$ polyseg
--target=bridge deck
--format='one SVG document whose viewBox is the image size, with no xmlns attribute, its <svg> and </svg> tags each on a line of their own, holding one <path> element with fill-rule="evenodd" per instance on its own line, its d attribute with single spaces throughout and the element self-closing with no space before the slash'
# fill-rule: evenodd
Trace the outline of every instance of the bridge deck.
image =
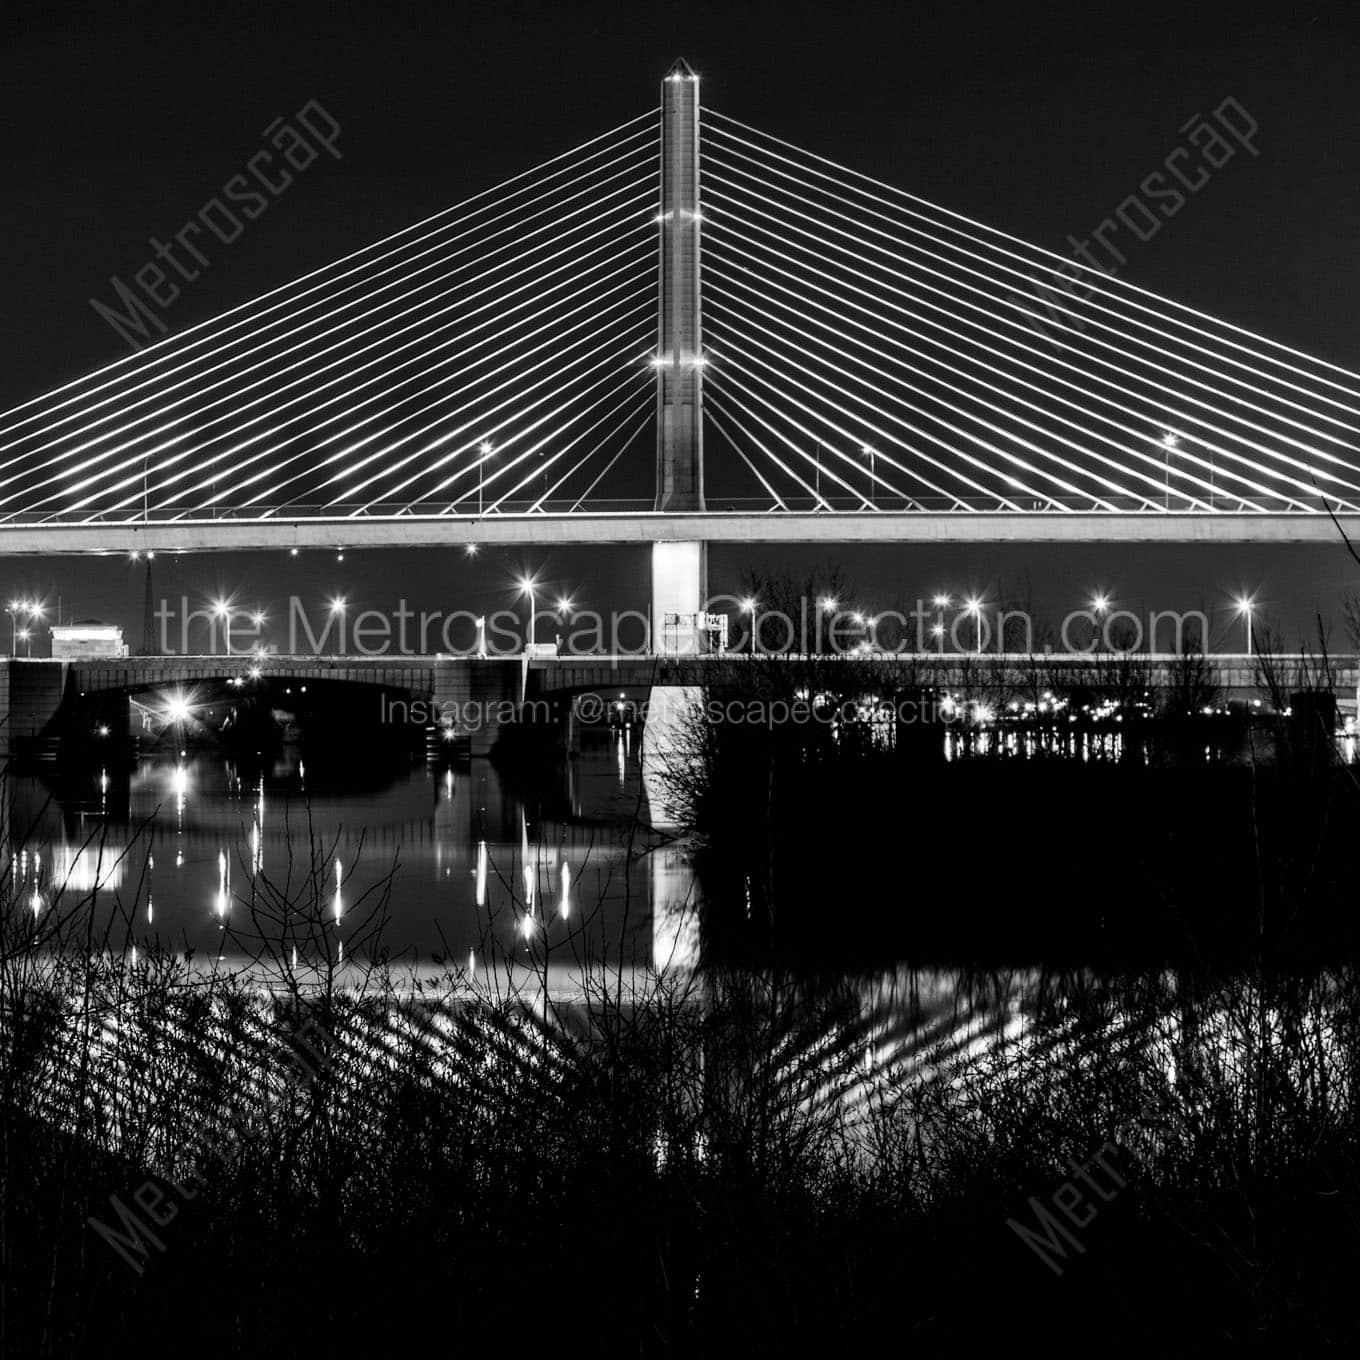
<svg viewBox="0 0 1360 1360">
<path fill-rule="evenodd" d="M 862 513 L 751 512 L 616 512 L 308 517 L 287 520 L 279 518 L 22 524 L 0 524 L 0 554 L 24 555 L 92 552 L 246 550 L 353 547 L 446 547 L 467 545 L 649 545 L 656 542 L 855 544 L 892 543 L 1341 543 L 1338 522 L 1348 537 L 1360 542 L 1360 514 L 1339 514 L 1336 524 L 1326 513 L 1184 513 L 940 511 L 868 510 Z"/>
</svg>

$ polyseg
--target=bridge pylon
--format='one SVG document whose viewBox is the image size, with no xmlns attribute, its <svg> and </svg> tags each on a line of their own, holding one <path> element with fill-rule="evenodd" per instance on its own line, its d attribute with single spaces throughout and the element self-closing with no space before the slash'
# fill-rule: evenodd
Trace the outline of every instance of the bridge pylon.
<svg viewBox="0 0 1360 1360">
<path fill-rule="evenodd" d="M 662 81 L 661 170 L 659 221 L 659 324 L 657 354 L 657 477 L 656 510 L 677 512 L 704 510 L 702 428 L 702 349 L 700 302 L 699 99 L 699 78 L 683 60 L 677 61 Z"/>
<path fill-rule="evenodd" d="M 700 300 L 699 77 L 686 62 L 678 59 L 662 80 L 659 234 L 658 342 L 655 357 L 657 393 L 657 478 L 655 510 L 667 512 L 704 512 L 702 413 L 703 356 Z M 652 644 L 658 651 L 698 651 L 702 632 L 699 616 L 707 599 L 706 544 L 699 542 L 653 544 L 652 577 Z"/>
</svg>

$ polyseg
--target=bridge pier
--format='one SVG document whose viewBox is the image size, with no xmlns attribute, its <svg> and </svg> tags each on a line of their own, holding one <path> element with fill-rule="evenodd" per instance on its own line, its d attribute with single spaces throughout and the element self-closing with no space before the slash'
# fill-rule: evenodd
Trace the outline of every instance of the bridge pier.
<svg viewBox="0 0 1360 1360">
<path fill-rule="evenodd" d="M 433 704 L 440 714 L 452 717 L 457 733 L 468 737 L 472 756 L 490 755 L 504 724 L 508 721 L 521 695 L 521 665 L 518 659 L 506 660 L 483 658 L 439 658 L 434 665 L 431 683 Z"/>
<path fill-rule="evenodd" d="M 0 666 L 0 721 L 3 732 L 0 744 L 6 755 L 12 756 L 46 732 L 55 718 L 64 698 L 69 667 L 59 662 L 7 658 Z"/>
</svg>

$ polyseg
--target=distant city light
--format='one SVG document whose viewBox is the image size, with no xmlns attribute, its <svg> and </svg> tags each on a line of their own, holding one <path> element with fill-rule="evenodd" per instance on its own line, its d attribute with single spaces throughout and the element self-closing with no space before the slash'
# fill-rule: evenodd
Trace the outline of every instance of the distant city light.
<svg viewBox="0 0 1360 1360">
<path fill-rule="evenodd" d="M 933 599 L 934 606 L 939 609 L 944 609 L 949 607 L 951 603 L 951 596 L 941 593 L 935 595 Z"/>
</svg>

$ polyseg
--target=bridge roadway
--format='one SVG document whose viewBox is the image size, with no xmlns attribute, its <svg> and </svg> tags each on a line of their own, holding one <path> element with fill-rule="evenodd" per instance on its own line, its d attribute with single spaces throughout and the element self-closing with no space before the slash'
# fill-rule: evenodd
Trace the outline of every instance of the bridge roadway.
<svg viewBox="0 0 1360 1360">
<path fill-rule="evenodd" d="M 1241 698 L 1265 696 L 1273 684 L 1282 693 L 1319 684 L 1322 668 L 1316 655 L 1211 654 L 1198 661 L 1163 653 L 941 654 L 937 652 L 808 657 L 785 655 L 635 655 L 489 658 L 441 656 L 170 656 L 63 660 L 11 658 L 0 664 L 0 719 L 10 751 L 46 732 L 63 702 L 100 694 L 220 684 L 231 678 L 247 679 L 256 666 L 272 681 L 334 682 L 377 688 L 421 702 L 426 707 L 398 713 L 388 709 L 386 720 L 432 725 L 445 715 L 472 740 L 473 754 L 489 754 L 501 723 L 512 720 L 519 699 L 562 699 L 571 694 L 670 687 L 703 687 L 718 691 L 743 689 L 760 669 L 765 680 L 777 676 L 780 668 L 811 660 L 826 668 L 864 666 L 879 684 L 937 687 L 972 694 L 1027 696 L 1051 687 L 1085 685 L 1107 691 L 1167 690 L 1183 687 L 1191 670 L 1223 696 Z M 1360 677 L 1360 657 L 1348 654 L 1327 659 L 1325 681 L 1348 709 L 1355 703 Z"/>
<path fill-rule="evenodd" d="M 792 654 L 574 657 L 535 659 L 529 662 L 528 695 L 664 686 L 698 686 L 718 689 L 739 687 L 753 667 L 780 667 L 812 662 L 831 676 L 837 667 L 863 667 L 874 675 L 884 674 L 898 684 L 1025 695 L 1036 689 L 1078 685 L 1104 688 L 1168 690 L 1181 687 L 1202 659 L 1202 681 L 1228 697 L 1260 697 L 1274 685 L 1283 692 L 1320 685 L 1324 666 L 1315 654 L 1277 654 L 1267 658 L 1246 654 L 1217 653 L 1194 659 L 1167 653 L 899 653 L 802 656 Z M 1341 700 L 1354 701 L 1360 682 L 1360 656 L 1348 655 L 1327 657 L 1325 680 Z"/>
<path fill-rule="evenodd" d="M 353 515 L 241 518 L 18 523 L 0 524 L 0 555 L 39 555 L 145 551 L 208 551 L 465 546 L 649 546 L 659 542 L 798 544 L 989 543 L 1206 543 L 1341 543 L 1338 523 L 1350 539 L 1360 542 L 1360 514 L 1338 513 L 1336 524 L 1324 511 L 1095 511 L 1067 508 L 1022 512 L 967 507 L 953 510 L 774 511 L 549 511 L 537 513 Z"/>
<path fill-rule="evenodd" d="M 1000 684 L 1022 690 L 1038 679 L 1048 683 L 1114 683 L 1122 677 L 1141 679 L 1153 690 L 1179 684 L 1186 666 L 1202 663 L 1208 683 L 1228 692 L 1260 691 L 1273 677 L 1282 689 L 1316 682 L 1324 662 L 1315 654 L 1212 653 L 1190 658 L 1172 653 L 1061 652 L 1025 653 L 926 652 L 807 654 L 773 652 L 675 655 L 631 653 L 526 658 L 435 655 L 334 656 L 252 654 L 98 658 L 66 661 L 13 659 L 0 668 L 0 682 L 14 675 L 43 674 L 49 687 L 57 677 L 82 694 L 120 690 L 132 692 L 248 678 L 257 667 L 270 681 L 337 682 L 379 687 L 434 699 L 519 699 L 527 684 L 528 696 L 593 689 L 740 684 L 753 666 L 786 667 L 797 664 L 887 670 L 907 683 L 955 687 Z M 1325 658 L 1329 683 L 1340 693 L 1360 684 L 1360 655 L 1340 654 Z"/>
</svg>

